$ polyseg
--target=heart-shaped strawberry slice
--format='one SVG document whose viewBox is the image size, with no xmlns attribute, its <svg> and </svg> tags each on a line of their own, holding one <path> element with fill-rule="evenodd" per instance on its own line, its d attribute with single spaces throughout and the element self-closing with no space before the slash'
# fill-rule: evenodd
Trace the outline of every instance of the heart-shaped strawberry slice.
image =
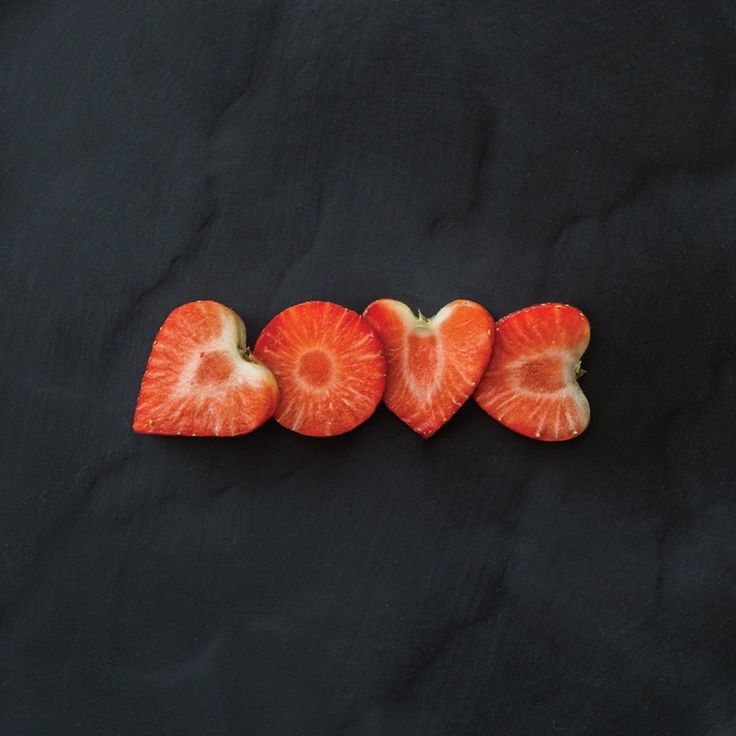
<svg viewBox="0 0 736 736">
<path fill-rule="evenodd" d="M 494 340 L 493 318 L 480 304 L 465 300 L 456 300 L 446 305 L 433 317 L 416 316 L 404 303 L 390 299 L 378 299 L 365 308 L 364 316 L 379 336 L 387 362 L 388 370 L 384 401 L 390 410 L 424 438 L 428 438 L 453 416 L 472 393 L 489 360 Z"/>
<path fill-rule="evenodd" d="M 236 313 L 221 304 L 211 301 L 199 301 L 181 305 L 169 315 L 160 329 L 154 342 L 143 379 L 133 422 L 133 431 L 146 434 L 199 436 L 228 436 L 246 434 L 263 424 L 274 412 L 278 399 L 278 389 L 272 373 L 252 355 L 245 345 L 245 326 Z"/>
<path fill-rule="evenodd" d="M 504 317 L 497 322 L 494 350 L 486 371 L 474 395 L 477 402 L 489 415 L 516 432 L 539 440 L 556 441 L 567 440 L 579 435 L 587 428 L 590 417 L 589 403 L 576 381 L 583 374 L 579 360 L 589 344 L 590 330 L 588 320 L 579 309 L 565 304 L 551 303 L 528 307 Z"/>
</svg>

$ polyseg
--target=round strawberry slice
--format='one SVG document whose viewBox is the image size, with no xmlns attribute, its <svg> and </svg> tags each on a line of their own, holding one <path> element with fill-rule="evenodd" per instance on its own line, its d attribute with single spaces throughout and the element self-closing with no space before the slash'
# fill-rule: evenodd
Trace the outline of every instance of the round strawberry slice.
<svg viewBox="0 0 736 736">
<path fill-rule="evenodd" d="M 588 320 L 579 309 L 565 304 L 550 303 L 532 306 L 505 316 L 497 322 L 494 349 L 486 371 L 474 395 L 477 402 L 491 417 L 520 434 L 540 440 L 555 441 L 567 440 L 579 435 L 587 428 L 590 417 L 590 404 L 576 381 L 583 373 L 579 360 L 589 344 L 590 330 Z"/>
<path fill-rule="evenodd" d="M 493 343 L 493 318 L 480 304 L 465 300 L 456 300 L 443 307 L 434 317 L 426 318 L 420 313 L 417 317 L 404 303 L 391 299 L 378 299 L 366 308 L 363 314 L 381 339 L 388 366 L 388 374 L 384 400 L 389 409 L 423 438 L 429 438 L 450 419 L 470 396 L 487 366 Z"/>
<path fill-rule="evenodd" d="M 258 338 L 254 349 L 256 356 L 271 368 L 279 384 L 280 398 L 274 417 L 282 425 L 301 434 L 318 437 L 338 435 L 349 431 L 368 419 L 374 412 L 382 397 L 385 384 L 386 364 L 382 354 L 380 342 L 366 321 L 356 312 L 331 302 L 311 301 L 288 308 L 272 319 Z"/>
<path fill-rule="evenodd" d="M 245 326 L 236 313 L 221 304 L 211 301 L 198 301 L 181 305 L 169 315 L 160 329 L 154 342 L 143 379 L 134 417 L 133 428 L 135 432 L 147 434 L 201 436 L 229 436 L 249 433 L 265 422 L 273 413 L 278 400 L 278 388 L 272 373 L 254 357 L 245 345 Z"/>
</svg>

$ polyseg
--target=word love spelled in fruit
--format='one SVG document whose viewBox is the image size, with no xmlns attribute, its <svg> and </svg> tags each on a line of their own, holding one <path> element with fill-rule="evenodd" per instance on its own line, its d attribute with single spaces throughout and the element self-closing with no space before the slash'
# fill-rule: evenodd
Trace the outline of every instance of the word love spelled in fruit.
<svg viewBox="0 0 736 736">
<path fill-rule="evenodd" d="M 590 330 L 588 320 L 580 310 L 565 304 L 542 304 L 526 308 L 506 316 L 497 322 L 494 349 L 486 371 L 474 394 L 475 400 L 489 415 L 511 429 L 525 436 L 548 441 L 568 440 L 581 434 L 588 427 L 590 416 L 589 403 L 576 381 L 583 373 L 579 360 L 589 344 Z"/>
<path fill-rule="evenodd" d="M 245 434 L 256 429 L 272 416 L 277 404 L 278 390 L 273 374 L 250 353 L 245 344 L 245 326 L 236 313 L 221 304 L 211 301 L 199 301 L 182 305 L 172 312 L 161 327 L 154 342 L 142 382 L 133 422 L 133 431 L 146 434 L 200 436 L 229 436 Z"/>
<path fill-rule="evenodd" d="M 273 318 L 258 337 L 252 354 L 245 345 L 245 327 L 237 314 L 213 300 L 193 302 L 175 309 L 166 319 L 154 342 L 140 390 L 133 423 L 134 431 L 146 434 L 202 436 L 229 436 L 250 433 L 272 416 L 284 427 L 310 437 L 328 437 L 348 432 L 369 419 L 382 399 L 390 410 L 424 439 L 434 435 L 472 395 L 479 406 L 500 423 L 518 433 L 537 440 L 560 441 L 578 437 L 589 425 L 590 407 L 576 380 L 583 374 L 580 361 L 590 339 L 589 321 L 579 309 L 565 304 L 551 303 L 531 306 L 503 317 L 496 324 L 487 309 L 472 301 L 456 300 L 443 307 L 434 317 L 415 316 L 406 304 L 392 299 L 380 299 L 367 306 L 363 315 L 332 302 L 312 301 L 290 307 Z"/>
<path fill-rule="evenodd" d="M 275 375 L 280 389 L 280 398 L 274 417 L 281 425 L 301 434 L 317 437 L 333 436 L 350 431 L 365 421 L 374 413 L 384 393 L 386 373 L 386 363 L 382 353 L 381 344 L 366 320 L 354 311 L 330 302 L 311 301 L 288 308 L 272 319 L 258 338 L 254 350 L 256 356 L 269 366 Z"/>
<path fill-rule="evenodd" d="M 390 299 L 380 299 L 370 304 L 364 311 L 364 317 L 374 329 L 382 344 L 388 367 L 384 402 L 391 411 L 423 438 L 429 438 L 451 418 L 472 394 L 488 363 L 494 339 L 493 318 L 481 305 L 465 300 L 456 300 L 443 307 L 434 317 L 426 318 L 419 312 L 418 317 L 402 302 Z"/>
</svg>

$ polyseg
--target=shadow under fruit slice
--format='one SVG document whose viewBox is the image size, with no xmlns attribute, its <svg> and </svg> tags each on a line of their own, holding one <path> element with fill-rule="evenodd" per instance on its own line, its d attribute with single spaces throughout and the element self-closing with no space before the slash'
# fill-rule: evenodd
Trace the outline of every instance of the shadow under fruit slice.
<svg viewBox="0 0 736 736">
<path fill-rule="evenodd" d="M 249 433 L 261 425 L 273 414 L 278 398 L 277 384 L 271 372 L 254 357 L 245 345 L 245 326 L 237 314 L 221 304 L 211 301 L 198 301 L 181 305 L 169 315 L 156 336 L 144 375 L 134 417 L 133 428 L 135 432 L 147 434 L 201 436 L 231 436 Z"/>
<path fill-rule="evenodd" d="M 494 349 L 486 371 L 474 394 L 475 400 L 489 415 L 507 427 L 525 436 L 545 441 L 562 441 L 578 436 L 587 428 L 590 417 L 590 404 L 576 381 L 583 373 L 579 362 L 589 343 L 590 331 L 588 320 L 580 310 L 570 305 L 551 303 L 531 306 L 506 316 L 497 322 Z"/>
<path fill-rule="evenodd" d="M 470 396 L 481 377 L 490 357 L 494 336 L 492 316 L 479 304 L 465 300 L 456 300 L 446 305 L 433 317 L 416 316 L 403 302 L 391 299 L 380 299 L 370 304 L 363 313 L 381 340 L 388 367 L 387 381 L 384 402 L 393 413 L 424 438 L 429 438 L 454 415 Z"/>
<path fill-rule="evenodd" d="M 385 384 L 386 364 L 382 354 L 380 342 L 366 321 L 356 312 L 331 302 L 311 301 L 290 307 L 272 319 L 258 338 L 254 350 L 257 357 L 272 370 L 279 384 L 280 398 L 274 417 L 282 426 L 304 435 L 320 437 L 342 434 L 358 426 L 373 414 L 382 397 Z"/>
</svg>

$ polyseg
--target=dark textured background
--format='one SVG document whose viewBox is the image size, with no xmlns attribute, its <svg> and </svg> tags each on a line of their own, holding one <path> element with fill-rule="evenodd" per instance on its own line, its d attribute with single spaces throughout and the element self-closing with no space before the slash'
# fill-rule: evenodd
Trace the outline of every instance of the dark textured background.
<svg viewBox="0 0 736 736">
<path fill-rule="evenodd" d="M 0 732 L 3 736 L 55 734 L 201 736 L 536 736 L 555 733 L 628 736 L 732 736 L 736 731 L 736 485 L 734 467 L 736 172 L 736 5 L 732 2 L 475 2 L 159 0 L 7 0 L 0 5 L 0 322 L 2 333 L 0 475 Z M 384 409 L 356 431 L 340 438 L 310 441 L 271 424 L 245 439 L 191 441 L 134 436 L 129 430 L 138 387 L 153 335 L 171 308 L 199 297 L 221 300 L 245 317 L 251 342 L 272 315 L 295 302 L 321 297 L 358 309 L 379 296 L 397 297 L 429 314 L 456 296 L 479 300 L 497 316 L 537 301 L 563 299 L 584 309 L 594 329 L 583 384 L 594 411 L 590 430 L 577 441 L 553 446 L 515 436 L 470 404 L 426 444 Z"/>
</svg>

